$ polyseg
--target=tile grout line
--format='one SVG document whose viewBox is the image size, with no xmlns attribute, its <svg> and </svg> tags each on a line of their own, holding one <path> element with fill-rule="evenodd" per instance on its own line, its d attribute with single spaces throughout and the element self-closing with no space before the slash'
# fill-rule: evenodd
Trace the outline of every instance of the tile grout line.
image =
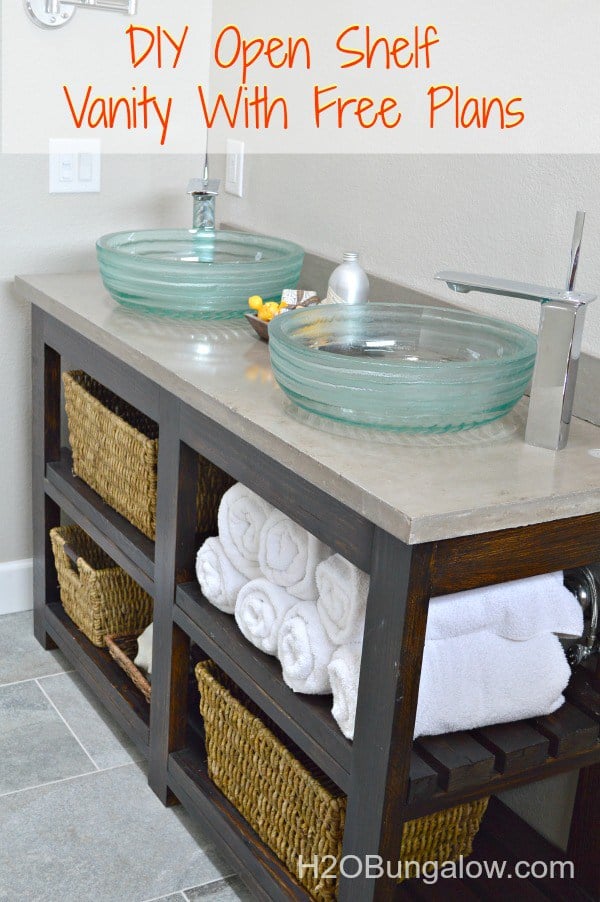
<svg viewBox="0 0 600 902">
<path fill-rule="evenodd" d="M 191 891 L 198 888 L 204 888 L 220 882 L 227 881 L 234 877 L 238 876 L 237 872 L 233 871 L 222 875 L 212 880 L 210 880 L 202 884 L 198 884 L 191 886 L 179 891 L 185 898 L 186 902 L 190 902 L 187 892 Z M 152 902 L 152 900 L 148 901 Z"/>
<path fill-rule="evenodd" d="M 61 676 L 65 674 L 70 674 L 76 671 L 73 669 L 66 671 L 61 671 L 54 673 L 47 674 L 40 676 L 36 677 L 32 677 L 21 680 L 14 681 L 6 683 L 0 683 L 0 690 L 4 688 L 23 684 L 27 682 L 31 682 L 36 681 L 40 679 L 46 679 L 57 676 Z"/>
<path fill-rule="evenodd" d="M 0 799 L 6 798 L 18 794 L 68 782 L 90 776 L 102 775 L 106 773 L 114 770 L 132 766 L 137 763 L 133 761 L 127 763 L 110 767 L 103 770 L 97 770 L 86 772 L 68 777 L 37 784 L 20 789 L 7 792 L 0 794 Z"/>
<path fill-rule="evenodd" d="M 38 687 L 48 701 L 52 706 L 58 715 L 70 732 L 89 759 L 98 772 L 101 770 L 93 758 L 59 710 L 53 701 L 39 682 L 37 678 L 35 681 Z"/>
</svg>

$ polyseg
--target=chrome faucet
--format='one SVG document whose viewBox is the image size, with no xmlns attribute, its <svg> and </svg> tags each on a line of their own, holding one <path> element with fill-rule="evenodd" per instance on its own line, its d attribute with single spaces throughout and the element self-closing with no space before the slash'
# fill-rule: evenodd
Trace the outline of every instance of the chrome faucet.
<svg viewBox="0 0 600 902">
<path fill-rule="evenodd" d="M 208 164 L 208 153 L 205 154 L 204 174 L 202 179 L 191 179 L 188 185 L 187 193 L 192 195 L 193 201 L 193 228 L 205 231 L 215 231 L 215 202 L 219 191 L 220 179 L 209 179 Z"/>
<path fill-rule="evenodd" d="M 573 291 L 579 258 L 585 213 L 577 212 L 571 251 L 571 260 L 565 289 L 555 289 L 508 280 L 450 271 L 438 272 L 435 278 L 446 282 L 450 289 L 462 293 L 477 291 L 535 301 L 541 304 L 541 312 L 537 353 L 532 381 L 525 439 L 528 444 L 553 450 L 560 450 L 566 446 L 571 419 L 586 307 L 596 299 L 596 295 Z"/>
</svg>

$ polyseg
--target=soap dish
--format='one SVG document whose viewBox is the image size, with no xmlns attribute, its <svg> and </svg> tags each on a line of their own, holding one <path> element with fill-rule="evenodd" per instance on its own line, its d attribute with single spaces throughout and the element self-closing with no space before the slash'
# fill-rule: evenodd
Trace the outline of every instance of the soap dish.
<svg viewBox="0 0 600 902">
<path fill-rule="evenodd" d="M 259 320 L 255 313 L 245 313 L 245 317 L 255 331 L 261 339 L 268 342 L 269 338 L 268 327 L 268 322 Z"/>
<path fill-rule="evenodd" d="M 282 301 L 286 301 L 287 309 L 278 315 L 300 307 L 310 307 L 319 304 L 320 300 L 314 291 L 295 289 L 285 289 L 282 293 Z M 259 319 L 256 312 L 251 313 L 246 312 L 244 316 L 261 339 L 267 342 L 269 341 L 269 322 Z"/>
</svg>

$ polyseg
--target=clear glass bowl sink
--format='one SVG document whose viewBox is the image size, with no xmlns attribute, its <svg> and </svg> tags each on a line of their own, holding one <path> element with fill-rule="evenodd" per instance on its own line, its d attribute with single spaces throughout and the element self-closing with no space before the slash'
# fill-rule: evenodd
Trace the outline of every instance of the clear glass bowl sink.
<svg viewBox="0 0 600 902">
<path fill-rule="evenodd" d="M 455 309 L 386 303 L 371 303 L 361 306 L 327 305 L 282 314 L 269 324 L 269 348 L 274 375 L 281 388 L 300 408 L 341 422 L 396 431 L 441 432 L 472 428 L 492 421 L 506 414 L 524 394 L 532 375 L 537 345 L 535 336 L 518 326 Z"/>
<path fill-rule="evenodd" d="M 105 286 L 115 300 L 129 308 L 166 316 L 224 318 L 242 315 L 247 309 L 248 295 L 258 294 L 267 299 L 279 300 L 283 289 L 296 287 L 303 261 L 303 250 L 292 242 L 258 235 L 223 230 L 209 231 L 174 229 L 170 230 L 145 230 L 114 233 L 101 237 L 97 242 L 97 256 L 101 275 Z"/>
</svg>

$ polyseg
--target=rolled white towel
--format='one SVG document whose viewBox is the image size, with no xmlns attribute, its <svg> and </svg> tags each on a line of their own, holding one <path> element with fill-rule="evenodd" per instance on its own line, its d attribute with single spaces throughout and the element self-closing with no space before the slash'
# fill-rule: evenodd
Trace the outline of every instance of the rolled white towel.
<svg viewBox="0 0 600 902">
<path fill-rule="evenodd" d="M 580 604 L 574 596 L 563 584 L 563 575 L 561 571 L 432 598 L 430 602 L 426 635 L 427 640 L 436 640 L 486 630 L 493 632 L 502 637 L 517 640 L 526 640 L 543 633 L 554 633 L 569 636 L 580 636 L 583 631 L 583 614 Z"/>
<path fill-rule="evenodd" d="M 152 655 L 153 633 L 153 623 L 150 623 L 138 638 L 138 653 L 134 660 L 134 664 L 151 675 L 152 671 Z"/>
<path fill-rule="evenodd" d="M 339 554 L 335 554 L 319 564 L 316 570 L 316 580 L 318 591 L 317 607 L 321 620 L 329 638 L 335 645 L 343 645 L 356 641 L 361 641 L 363 632 L 369 586 L 369 576 Z"/>
<path fill-rule="evenodd" d="M 353 738 L 354 734 L 358 687 L 362 648 L 362 642 L 354 642 L 337 648 L 334 652 L 328 668 L 333 697 L 332 715 L 338 724 L 344 736 L 349 739 Z"/>
<path fill-rule="evenodd" d="M 415 736 L 434 735 L 550 714 L 565 702 L 562 693 L 570 679 L 570 669 L 558 637 L 550 633 L 519 641 L 503 638 L 486 630 L 444 640 L 426 642 L 424 653 L 415 730 Z"/>
<path fill-rule="evenodd" d="M 260 533 L 258 558 L 261 571 L 270 582 L 285 589 L 292 595 L 301 600 L 316 600 L 317 592 L 315 573 L 317 565 L 331 555 L 331 549 L 281 511 L 274 510 L 267 519 Z"/>
<path fill-rule="evenodd" d="M 259 536 L 266 519 L 275 508 L 241 483 L 236 483 L 222 497 L 218 512 L 218 524 L 219 536 L 227 555 L 235 568 L 249 580 L 260 577 L 261 573 L 258 561 Z"/>
<path fill-rule="evenodd" d="M 234 566 L 226 554 L 221 541 L 218 537 L 211 537 L 205 541 L 198 551 L 196 559 L 196 575 L 204 596 L 209 602 L 222 611 L 229 614 L 233 614 L 238 593 L 247 580 Z"/>
<path fill-rule="evenodd" d="M 328 694 L 331 690 L 327 668 L 333 654 L 334 646 L 329 640 L 321 622 L 315 604 L 305 601 L 296 603 L 287 613 L 279 630 L 278 643 L 278 656 L 281 663 L 284 681 L 293 691 L 311 694 Z"/>
<path fill-rule="evenodd" d="M 278 637 L 281 625 L 287 613 L 299 601 L 281 587 L 273 585 L 266 578 L 259 578 L 245 584 L 238 593 L 235 609 L 235 619 L 242 634 L 256 647 L 267 654 L 276 655 Z"/>
</svg>

